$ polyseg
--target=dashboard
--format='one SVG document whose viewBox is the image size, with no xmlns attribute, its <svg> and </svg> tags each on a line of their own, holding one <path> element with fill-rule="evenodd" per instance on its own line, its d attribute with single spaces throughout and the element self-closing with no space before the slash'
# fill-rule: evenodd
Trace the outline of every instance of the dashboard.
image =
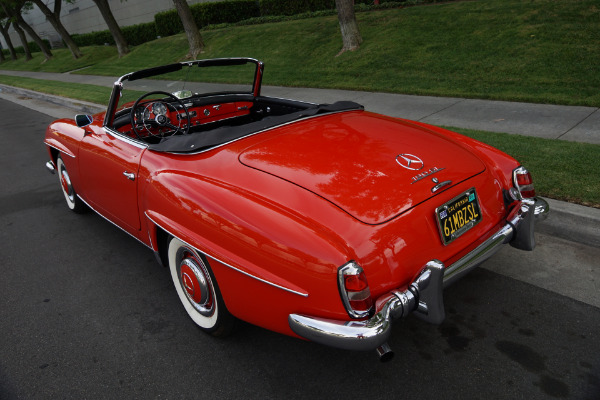
<svg viewBox="0 0 600 400">
<path fill-rule="evenodd" d="M 165 117 L 167 124 L 184 129 L 187 123 L 187 117 L 181 106 L 172 102 L 157 99 L 145 103 L 135 109 L 135 117 L 138 134 L 133 131 L 130 118 L 130 108 L 123 109 L 115 119 L 114 128 L 120 132 L 132 138 L 141 138 L 145 139 L 150 136 L 167 136 L 172 133 L 173 129 L 166 127 L 161 128 L 140 122 L 153 121 Z M 219 103 L 193 102 L 184 102 L 188 112 L 190 121 L 190 132 L 197 131 L 197 127 L 225 120 L 249 115 L 253 106 L 253 101 L 227 101 Z"/>
</svg>

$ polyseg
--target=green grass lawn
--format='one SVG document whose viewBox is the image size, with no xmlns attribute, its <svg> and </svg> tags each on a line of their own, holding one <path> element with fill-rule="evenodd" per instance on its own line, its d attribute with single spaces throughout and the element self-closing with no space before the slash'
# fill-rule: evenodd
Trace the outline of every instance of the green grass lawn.
<svg viewBox="0 0 600 400">
<path fill-rule="evenodd" d="M 600 208 L 600 145 L 571 142 L 502 133 L 497 133 L 478 131 L 459 128 L 450 128 L 450 129 L 495 147 L 514 157 L 524 166 L 531 171 L 536 191 L 540 195 L 552 198 Z"/>
<path fill-rule="evenodd" d="M 95 103 L 101 105 L 107 105 L 113 88 L 95 85 L 44 80 L 32 78 L 8 76 L 0 74 L 0 83 L 8 85 L 50 94 Z M 145 92 L 129 90 L 130 91 L 124 91 L 124 95 L 121 102 L 134 101 Z"/>
<path fill-rule="evenodd" d="M 53 57 L 50 61 L 46 61 L 42 53 L 38 52 L 32 53 L 33 60 L 25 61 L 24 55 L 20 54 L 17 60 L 8 60 L 0 64 L 0 69 L 29 71 L 52 72 L 63 73 L 94 65 L 104 60 L 114 58 L 116 54 L 116 49 L 112 46 L 90 46 L 81 48 L 83 56 L 76 60 L 72 56 L 68 49 L 52 49 Z"/>
<path fill-rule="evenodd" d="M 447 3 L 358 13 L 357 17 L 364 42 L 359 50 L 335 57 L 341 47 L 337 16 L 322 17 L 259 25 L 235 26 L 201 32 L 207 47 L 201 58 L 243 56 L 258 58 L 266 62 L 265 84 L 289 86 L 337 88 L 413 94 L 508 100 L 573 105 L 600 106 L 600 7 L 597 0 L 479 0 Z M 187 52 L 187 42 L 182 34 L 136 46 L 130 54 L 120 59 L 113 48 L 99 47 L 83 48 L 88 58 L 82 61 L 73 61 L 68 50 L 55 50 L 56 58 L 43 64 L 40 54 L 31 62 L 11 61 L 0 64 L 0 69 L 29 69 L 42 71 L 61 72 L 89 66 L 78 73 L 117 76 L 139 69 L 181 60 Z"/>
</svg>

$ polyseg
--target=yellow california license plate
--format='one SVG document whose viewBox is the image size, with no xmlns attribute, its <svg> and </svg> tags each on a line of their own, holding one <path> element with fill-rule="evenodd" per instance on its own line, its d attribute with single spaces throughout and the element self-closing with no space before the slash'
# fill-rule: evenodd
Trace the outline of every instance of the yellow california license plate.
<svg viewBox="0 0 600 400">
<path fill-rule="evenodd" d="M 481 212 L 478 201 L 475 189 L 472 188 L 436 209 L 436 214 L 438 225 L 443 243 L 446 245 L 460 236 L 477 224 L 482 218 Z"/>
</svg>

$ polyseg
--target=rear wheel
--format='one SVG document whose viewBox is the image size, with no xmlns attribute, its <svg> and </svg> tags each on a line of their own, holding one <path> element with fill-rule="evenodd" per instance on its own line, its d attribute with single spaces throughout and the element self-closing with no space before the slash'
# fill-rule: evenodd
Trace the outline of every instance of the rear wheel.
<svg viewBox="0 0 600 400">
<path fill-rule="evenodd" d="M 222 337 L 230 334 L 234 327 L 235 319 L 228 311 L 222 298 L 215 278 L 206 259 L 189 246 L 177 238 L 171 238 L 168 247 L 168 261 L 171 274 L 178 296 L 188 314 L 200 329 L 214 336 Z"/>
<path fill-rule="evenodd" d="M 67 205 L 73 212 L 78 213 L 83 213 L 87 210 L 87 206 L 85 204 L 77 195 L 72 185 L 69 175 L 62 159 L 59 155 L 57 158 L 57 168 L 60 185 L 66 201 Z"/>
</svg>

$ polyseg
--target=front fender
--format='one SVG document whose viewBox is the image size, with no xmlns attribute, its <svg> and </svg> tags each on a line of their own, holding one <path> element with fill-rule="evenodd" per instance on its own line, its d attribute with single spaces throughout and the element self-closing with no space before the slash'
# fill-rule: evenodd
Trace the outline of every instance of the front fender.
<svg viewBox="0 0 600 400">
<path fill-rule="evenodd" d="M 68 170 L 71 181 L 76 190 L 80 193 L 80 177 L 77 158 L 79 149 L 79 144 L 83 138 L 84 134 L 83 130 L 74 125 L 74 121 L 70 119 L 61 119 L 54 122 L 47 127 L 44 140 L 44 144 L 47 146 L 50 160 L 55 163 L 58 156 L 60 154 Z"/>
</svg>

